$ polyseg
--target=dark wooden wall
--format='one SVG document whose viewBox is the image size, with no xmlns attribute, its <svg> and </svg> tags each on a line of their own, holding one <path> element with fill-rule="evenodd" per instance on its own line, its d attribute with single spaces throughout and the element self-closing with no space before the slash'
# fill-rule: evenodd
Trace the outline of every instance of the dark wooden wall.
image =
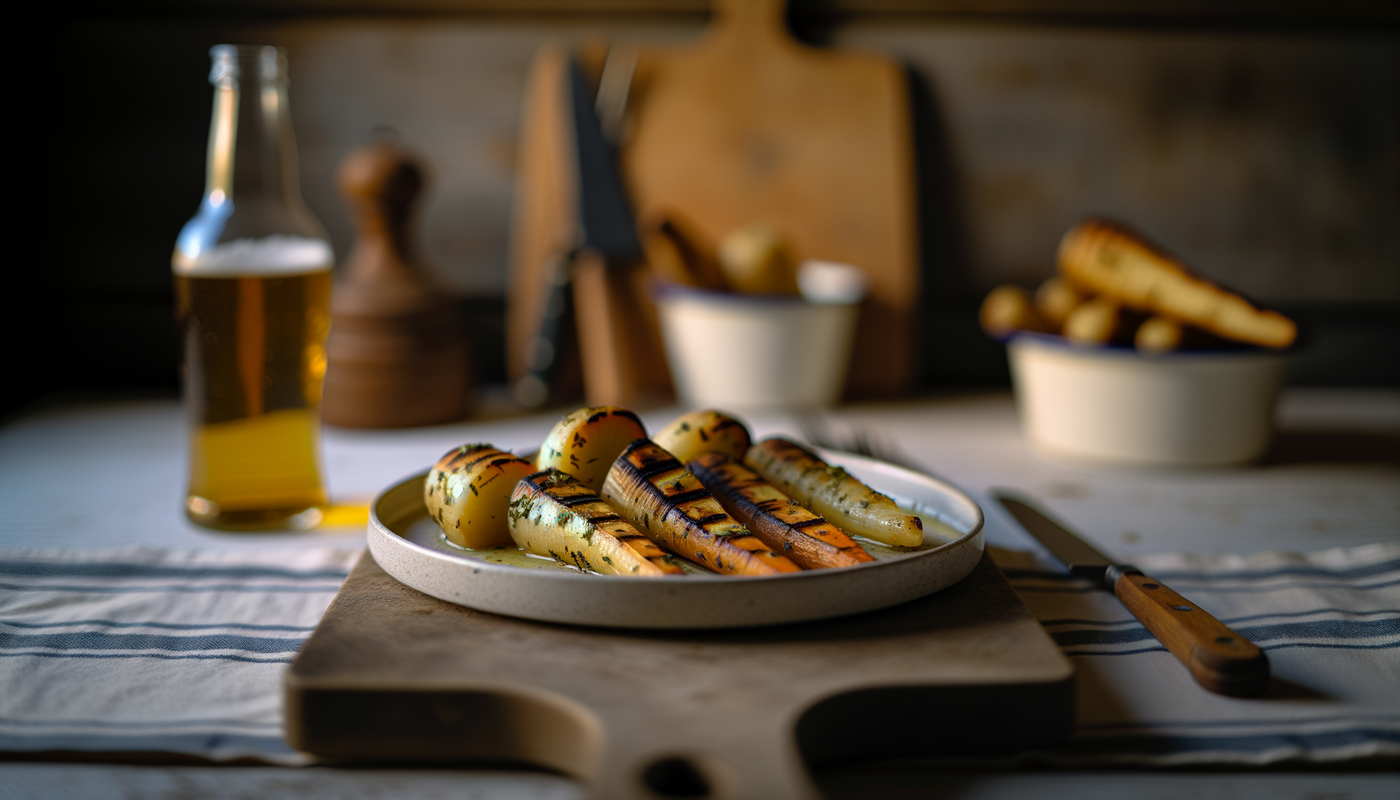
<svg viewBox="0 0 1400 800">
<path fill-rule="evenodd" d="M 1114 213 L 1135 222 L 1211 275 L 1302 318 L 1314 335 L 1293 379 L 1317 385 L 1400 385 L 1400 326 L 1400 14 L 1391 3 L 1312 4 L 1117 2 L 913 2 L 795 3 L 791 25 L 809 43 L 880 51 L 908 64 L 916 112 L 924 238 L 923 386 L 1004 383 L 1004 356 L 974 326 L 976 302 L 991 285 L 1010 280 L 1032 283 L 1049 274 L 1058 236 L 1083 213 Z M 483 381 L 499 380 L 507 237 L 521 90 L 531 57 L 543 42 L 605 40 L 679 44 L 699 34 L 707 18 L 704 2 L 443 1 L 144 2 L 125 0 L 29 18 L 5 6 L 4 184 L 6 195 L 4 334 L 12 352 L 3 410 L 50 390 L 175 387 L 178 355 L 171 317 L 169 257 L 175 234 L 199 201 L 210 107 L 207 48 L 218 42 L 274 43 L 288 47 L 304 194 L 343 256 L 351 242 L 349 219 L 334 189 L 335 167 L 349 149 L 388 129 L 421 154 L 432 174 L 418 229 L 427 256 L 469 300 Z"/>
</svg>

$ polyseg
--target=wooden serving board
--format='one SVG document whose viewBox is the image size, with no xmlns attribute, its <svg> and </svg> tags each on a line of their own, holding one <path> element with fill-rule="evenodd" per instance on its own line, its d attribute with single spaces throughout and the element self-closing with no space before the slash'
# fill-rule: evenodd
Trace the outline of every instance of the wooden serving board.
<svg viewBox="0 0 1400 800">
<path fill-rule="evenodd" d="M 678 633 L 584 628 L 516 620 L 445 603 L 394 581 L 366 553 L 286 675 L 286 735 L 289 745 L 329 759 L 524 762 L 575 776 L 599 799 L 681 795 L 701 780 L 716 798 L 817 798 L 805 766 L 840 760 L 941 756 L 1012 751 L 1067 738 L 1072 727 L 1074 680 L 1072 667 L 986 555 L 969 577 L 947 590 L 891 609 L 838 619 L 768 628 Z"/>
</svg>

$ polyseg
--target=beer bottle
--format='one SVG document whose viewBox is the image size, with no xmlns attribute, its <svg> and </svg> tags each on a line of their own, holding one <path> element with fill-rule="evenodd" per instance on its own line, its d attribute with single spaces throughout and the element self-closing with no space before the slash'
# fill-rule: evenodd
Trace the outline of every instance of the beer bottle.
<svg viewBox="0 0 1400 800">
<path fill-rule="evenodd" d="M 189 430 L 187 516 L 200 525 L 226 529 L 307 528 L 317 525 L 326 501 L 320 466 L 320 406 L 329 315 L 333 253 L 324 229 L 302 201 L 289 107 L 286 53 L 278 47 L 219 45 L 211 49 L 214 102 L 208 149 L 206 189 L 196 214 L 179 233 L 172 261 L 179 319 L 184 339 L 183 383 Z"/>
</svg>

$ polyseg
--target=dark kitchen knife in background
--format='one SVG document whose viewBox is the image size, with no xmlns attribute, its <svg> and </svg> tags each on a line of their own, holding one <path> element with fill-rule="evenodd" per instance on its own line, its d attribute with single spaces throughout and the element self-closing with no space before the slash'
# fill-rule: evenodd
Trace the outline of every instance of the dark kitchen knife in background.
<svg viewBox="0 0 1400 800">
<path fill-rule="evenodd" d="M 543 270 L 547 295 L 538 334 L 531 341 L 526 353 L 528 373 L 515 384 L 515 396 L 525 407 L 536 407 L 559 400 L 555 387 L 568 339 L 577 334 L 588 402 L 593 405 L 629 405 L 669 394 L 669 373 L 660 352 L 659 336 L 647 315 L 651 311 L 642 286 L 646 266 L 632 211 L 617 171 L 615 146 L 604 133 L 592 88 L 577 57 L 569 59 L 567 73 L 569 116 L 573 131 L 579 241 L 572 252 L 555 256 Z M 603 76 L 606 81 L 611 71 L 630 81 L 632 50 L 616 58 L 617 47 L 609 48 Z M 613 78 L 612 94 L 626 98 L 626 86 Z M 616 117 L 623 109 L 610 106 L 607 110 Z M 627 62 L 625 68 L 616 68 L 619 61 Z"/>
<path fill-rule="evenodd" d="M 1114 593 L 1123 604 L 1167 650 L 1186 666 L 1199 684 L 1210 691 L 1237 697 L 1257 697 L 1266 690 L 1271 677 L 1267 657 L 1262 650 L 1180 595 L 1130 565 L 1115 563 L 1086 542 L 1015 495 L 998 491 L 992 495 L 1035 538 L 1074 574 Z"/>
<path fill-rule="evenodd" d="M 573 297 L 586 400 L 591 405 L 610 405 L 638 408 L 671 401 L 672 388 L 654 305 L 649 296 L 650 276 L 628 198 L 617 169 L 616 152 L 604 135 L 581 66 L 575 61 L 570 68 L 577 157 L 579 212 L 582 240 L 573 262 Z"/>
</svg>

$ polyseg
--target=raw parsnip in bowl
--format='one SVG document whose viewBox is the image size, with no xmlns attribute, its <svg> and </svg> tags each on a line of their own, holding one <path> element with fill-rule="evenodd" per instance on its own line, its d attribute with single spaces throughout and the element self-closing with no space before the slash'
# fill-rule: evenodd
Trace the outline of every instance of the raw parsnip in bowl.
<svg viewBox="0 0 1400 800">
<path fill-rule="evenodd" d="M 986 333 L 1006 342 L 1022 429 L 1034 450 L 1053 459 L 1156 466 L 1208 466 L 1249 462 L 1262 456 L 1271 438 L 1273 410 L 1298 333 L 1293 321 L 1205 278 L 1125 224 L 1089 218 L 1067 231 L 1058 250 L 1058 273 L 1032 292 L 1013 284 L 997 287 L 985 298 L 979 318 Z"/>
</svg>

